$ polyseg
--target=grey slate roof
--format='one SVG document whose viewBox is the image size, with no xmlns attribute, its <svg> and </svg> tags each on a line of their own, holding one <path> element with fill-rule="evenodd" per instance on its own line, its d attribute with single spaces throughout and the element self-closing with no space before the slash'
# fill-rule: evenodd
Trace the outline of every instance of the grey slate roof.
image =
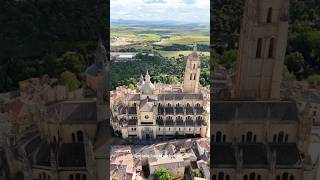
<svg viewBox="0 0 320 180">
<path fill-rule="evenodd" d="M 290 120 L 294 121 L 298 120 L 298 111 L 295 103 L 286 101 L 280 102 L 266 101 L 262 102 L 256 101 L 216 101 L 213 105 L 213 121 L 219 121 L 232 120 L 237 117 L 237 119 L 256 120 L 265 120 L 269 119 L 284 120 Z"/>
<path fill-rule="evenodd" d="M 211 148 L 210 152 L 212 152 L 212 157 L 214 158 L 210 162 L 212 166 L 210 167 L 214 167 L 216 165 L 236 165 L 235 152 L 234 146 L 230 143 L 226 143 L 222 144 L 220 143 L 218 144 L 214 144 Z"/>
<path fill-rule="evenodd" d="M 101 64 L 97 64 L 95 63 L 93 64 L 86 69 L 85 72 L 85 73 L 90 75 L 93 76 L 97 76 L 101 69 L 102 69 L 102 65 Z"/>
<path fill-rule="evenodd" d="M 294 166 L 301 163 L 300 153 L 295 143 L 285 143 L 277 144 L 269 143 L 271 144 L 254 143 L 236 144 L 234 145 L 230 143 L 214 143 L 211 147 L 212 157 L 213 157 L 211 162 L 213 167 L 222 166 L 236 166 L 236 158 L 239 154 L 241 149 L 243 153 L 243 166 L 248 167 L 258 167 L 256 166 L 268 167 L 269 163 L 268 154 L 271 155 L 274 150 L 276 150 L 276 165 L 281 165 Z M 270 146 L 269 151 L 267 146 Z M 236 153 L 236 149 L 238 150 Z"/>
<path fill-rule="evenodd" d="M 188 93 L 178 93 L 174 94 L 159 94 L 158 97 L 159 100 L 175 100 L 192 99 L 196 99 L 200 100 L 204 99 L 203 95 L 200 93 L 196 93 L 192 94 Z"/>
<path fill-rule="evenodd" d="M 82 143 L 64 143 L 59 146 L 52 144 L 48 144 L 47 142 L 43 141 L 39 147 L 38 151 L 34 151 L 35 155 L 35 160 L 34 164 L 39 165 L 46 166 L 50 166 L 50 162 L 51 158 L 53 158 L 57 160 L 60 167 L 85 167 L 86 163 L 85 159 L 84 144 Z M 55 155 L 57 152 L 57 157 L 51 157 L 51 153 L 52 151 Z"/>
<path fill-rule="evenodd" d="M 276 151 L 276 164 L 279 165 L 287 165 L 299 163 L 300 159 L 300 156 L 298 148 L 296 144 L 294 143 L 288 143 L 284 144 L 270 144 L 270 147 L 271 149 Z"/>
<path fill-rule="evenodd" d="M 97 122 L 97 111 L 96 102 L 92 101 L 74 101 L 76 102 L 70 101 L 71 102 L 66 101 L 54 104 L 49 106 L 47 111 L 49 117 L 56 117 L 56 113 L 59 114 L 57 118 L 61 118 L 62 122 L 93 122 Z"/>
<path fill-rule="evenodd" d="M 61 146 L 58 153 L 59 165 L 63 167 L 82 167 L 86 166 L 85 154 L 84 149 L 84 144 L 82 143 L 65 143 L 61 145 Z"/>
<path fill-rule="evenodd" d="M 140 100 L 140 94 L 130 94 L 127 96 L 128 100 L 129 101 L 136 101 Z"/>
</svg>

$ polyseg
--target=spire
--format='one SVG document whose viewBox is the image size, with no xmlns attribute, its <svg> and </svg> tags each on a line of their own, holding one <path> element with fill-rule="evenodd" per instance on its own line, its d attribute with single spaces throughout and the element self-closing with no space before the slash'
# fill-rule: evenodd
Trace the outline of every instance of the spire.
<svg viewBox="0 0 320 180">
<path fill-rule="evenodd" d="M 145 78 L 145 80 L 148 84 L 150 81 L 150 76 L 148 72 L 148 70 L 147 70 Z"/>
<path fill-rule="evenodd" d="M 193 49 L 194 52 L 197 52 L 197 44 L 195 42 Z"/>
</svg>

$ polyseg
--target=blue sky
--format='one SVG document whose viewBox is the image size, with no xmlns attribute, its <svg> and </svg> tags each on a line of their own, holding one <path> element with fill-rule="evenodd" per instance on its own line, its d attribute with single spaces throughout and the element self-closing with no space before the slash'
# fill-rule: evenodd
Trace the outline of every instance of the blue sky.
<svg viewBox="0 0 320 180">
<path fill-rule="evenodd" d="M 110 0 L 110 7 L 111 19 L 139 20 L 146 21 L 166 21 L 193 22 L 209 23 L 210 19 L 210 0 Z"/>
</svg>

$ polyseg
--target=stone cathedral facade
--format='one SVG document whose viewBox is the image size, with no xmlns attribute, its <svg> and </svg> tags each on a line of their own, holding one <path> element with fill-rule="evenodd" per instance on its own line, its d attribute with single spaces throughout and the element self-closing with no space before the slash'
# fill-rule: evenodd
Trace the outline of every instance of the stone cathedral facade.
<svg viewBox="0 0 320 180">
<path fill-rule="evenodd" d="M 314 180 L 318 163 L 312 162 L 308 151 L 312 122 L 307 116 L 309 111 L 308 107 L 300 111 L 297 107 L 296 102 L 289 100 L 283 100 L 280 96 L 280 87 L 286 47 L 288 26 L 288 12 L 289 0 L 246 0 L 242 22 L 240 38 L 240 44 L 236 72 L 230 73 L 220 67 L 216 67 L 213 81 L 212 114 L 213 131 L 211 131 L 212 151 L 212 167 L 211 176 L 213 180 Z"/>
<path fill-rule="evenodd" d="M 195 45 L 194 51 L 189 56 L 186 64 L 183 84 L 155 84 L 151 82 L 151 77 L 147 71 L 145 77 L 141 76 L 140 80 L 137 85 L 138 89 L 134 90 L 124 87 L 119 87 L 115 90 L 111 92 L 110 106 L 112 114 L 111 121 L 111 125 L 114 131 L 124 138 L 129 137 L 143 139 L 153 139 L 165 137 L 186 136 L 206 137 L 209 119 L 209 88 L 201 87 L 199 82 L 200 72 L 200 59 Z"/>
</svg>

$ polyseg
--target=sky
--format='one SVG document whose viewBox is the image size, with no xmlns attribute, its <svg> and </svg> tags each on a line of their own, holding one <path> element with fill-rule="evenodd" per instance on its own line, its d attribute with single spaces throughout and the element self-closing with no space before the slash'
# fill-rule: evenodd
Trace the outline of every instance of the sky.
<svg viewBox="0 0 320 180">
<path fill-rule="evenodd" d="M 192 22 L 209 23 L 210 19 L 210 0 L 110 0 L 110 9 L 111 19 L 137 20 L 146 21 L 169 21 L 188 22 Z"/>
</svg>

